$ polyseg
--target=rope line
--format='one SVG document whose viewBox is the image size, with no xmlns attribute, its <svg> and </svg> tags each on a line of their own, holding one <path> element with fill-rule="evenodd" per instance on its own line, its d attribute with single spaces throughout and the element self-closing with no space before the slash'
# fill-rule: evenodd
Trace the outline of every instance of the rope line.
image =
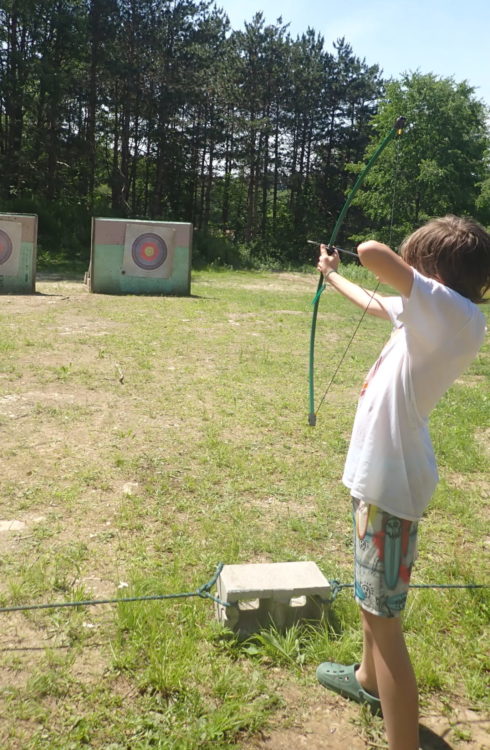
<svg viewBox="0 0 490 750">
<path fill-rule="evenodd" d="M 110 604 L 115 604 L 188 598 L 197 597 L 204 599 L 209 599 L 222 606 L 227 607 L 239 606 L 237 602 L 227 602 L 210 593 L 210 589 L 214 586 L 224 566 L 223 562 L 219 563 L 212 578 L 207 582 L 194 591 L 171 594 L 137 596 L 133 597 L 123 597 L 104 599 L 89 599 L 85 600 L 38 604 L 9 606 L 0 608 L 0 613 L 5 613 L 47 609 L 64 608 Z M 490 589 L 490 584 L 411 584 L 409 588 L 430 589 Z M 340 592 L 345 588 L 353 588 L 355 583 L 342 583 L 334 579 L 329 582 L 332 592 L 332 597 L 329 601 L 334 601 Z"/>
<path fill-rule="evenodd" d="M 490 584 L 410 584 L 409 588 L 412 589 L 486 589 L 490 588 Z M 345 588 L 354 588 L 355 583 L 341 583 L 336 580 L 329 581 L 332 591 L 332 597 L 331 601 L 334 601 L 340 592 Z"/>
<path fill-rule="evenodd" d="M 10 606 L 0 608 L 0 613 L 16 612 L 23 611 L 60 608 L 66 608 L 84 606 L 92 606 L 104 604 L 112 604 L 129 603 L 143 601 L 153 601 L 197 597 L 205 599 L 209 599 L 223 606 L 228 607 L 232 605 L 228 602 L 224 601 L 210 593 L 210 590 L 216 582 L 224 566 L 224 563 L 219 563 L 216 569 L 214 576 L 207 582 L 194 591 L 171 594 L 138 596 L 132 597 L 122 597 L 106 599 L 93 599 L 52 603 Z"/>
</svg>

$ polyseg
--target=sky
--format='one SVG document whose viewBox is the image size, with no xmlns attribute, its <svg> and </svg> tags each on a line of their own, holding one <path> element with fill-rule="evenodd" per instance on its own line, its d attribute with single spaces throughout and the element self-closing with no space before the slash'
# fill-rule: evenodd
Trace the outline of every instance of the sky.
<svg viewBox="0 0 490 750">
<path fill-rule="evenodd" d="M 233 29 L 242 30 L 245 22 L 251 21 L 256 12 L 262 11 L 267 23 L 274 23 L 281 15 L 283 24 L 290 23 L 289 30 L 294 39 L 310 26 L 324 37 L 326 50 L 332 50 L 332 43 L 342 36 L 350 44 L 356 56 L 366 60 L 368 65 L 379 64 L 385 77 L 399 78 L 402 73 L 419 71 L 423 74 L 432 73 L 441 78 L 453 78 L 457 84 L 465 80 L 475 88 L 475 96 L 490 105 L 490 0 L 399 0 L 301 0 L 216 0 L 216 5 L 226 11 Z"/>
</svg>

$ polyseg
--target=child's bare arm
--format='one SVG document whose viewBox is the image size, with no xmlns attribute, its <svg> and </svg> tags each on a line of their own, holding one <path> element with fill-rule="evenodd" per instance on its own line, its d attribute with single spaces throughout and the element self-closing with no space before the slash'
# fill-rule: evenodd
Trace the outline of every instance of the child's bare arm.
<svg viewBox="0 0 490 750">
<path fill-rule="evenodd" d="M 337 271 L 339 263 L 339 257 L 336 251 L 331 255 L 327 255 L 327 249 L 325 245 L 320 245 L 321 254 L 317 267 L 320 272 L 324 274 L 325 280 L 334 288 L 356 305 L 370 314 L 385 319 L 390 319 L 382 304 L 383 296 L 366 290 L 342 276 Z"/>
<path fill-rule="evenodd" d="M 393 287 L 404 297 L 409 297 L 412 289 L 413 279 L 413 271 L 412 267 L 386 245 L 375 241 L 367 241 L 358 246 L 357 251 L 362 265 L 369 269 L 383 282 L 388 284 Z"/>
</svg>

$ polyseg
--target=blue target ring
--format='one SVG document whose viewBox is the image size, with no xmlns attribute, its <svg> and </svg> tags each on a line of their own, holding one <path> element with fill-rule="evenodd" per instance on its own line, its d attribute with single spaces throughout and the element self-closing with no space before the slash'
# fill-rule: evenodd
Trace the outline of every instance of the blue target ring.
<svg viewBox="0 0 490 750">
<path fill-rule="evenodd" d="M 0 229 L 0 265 L 6 262 L 11 257 L 13 249 L 12 241 L 6 232 Z"/>
<path fill-rule="evenodd" d="M 140 269 L 152 271 L 157 269 L 165 262 L 168 252 L 167 246 L 164 240 L 159 236 L 153 233 L 145 233 L 138 236 L 133 242 L 131 251 L 133 261 Z"/>
</svg>

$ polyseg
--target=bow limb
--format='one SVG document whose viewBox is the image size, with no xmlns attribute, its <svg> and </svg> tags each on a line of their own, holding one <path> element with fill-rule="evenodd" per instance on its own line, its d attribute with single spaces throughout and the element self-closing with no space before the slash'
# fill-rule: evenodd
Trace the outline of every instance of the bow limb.
<svg viewBox="0 0 490 750">
<path fill-rule="evenodd" d="M 349 208 L 357 192 L 365 178 L 376 161 L 389 143 L 397 136 L 401 136 L 406 120 L 404 117 L 399 117 L 390 131 L 381 142 L 357 178 L 340 212 L 329 240 L 328 245 L 334 245 L 343 222 Z M 314 299 L 310 337 L 309 364 L 309 412 L 308 423 L 311 427 L 316 425 L 315 399 L 314 396 L 314 357 L 316 326 L 319 305 L 321 294 L 325 287 L 323 276 L 320 272 L 316 295 Z"/>
</svg>

